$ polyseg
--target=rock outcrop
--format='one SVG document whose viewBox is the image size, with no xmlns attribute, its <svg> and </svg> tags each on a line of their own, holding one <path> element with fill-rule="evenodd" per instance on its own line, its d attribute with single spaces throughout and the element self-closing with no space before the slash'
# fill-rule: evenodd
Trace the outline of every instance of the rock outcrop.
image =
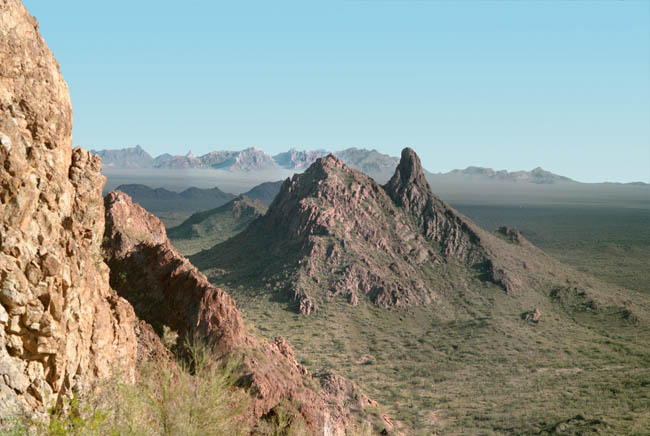
<svg viewBox="0 0 650 436">
<path fill-rule="evenodd" d="M 164 227 L 158 219 L 133 202 L 127 194 L 115 191 L 105 197 L 106 217 L 106 231 L 104 239 L 104 252 L 111 270 L 111 285 L 132 304 L 138 316 L 152 325 L 161 334 L 164 325 L 184 336 L 199 333 L 212 348 L 217 358 L 227 355 L 241 355 L 242 363 L 239 385 L 251 392 L 253 399 L 247 412 L 256 420 L 268 419 L 281 408 L 287 408 L 302 419 L 315 434 L 322 434 L 325 427 L 331 428 L 333 435 L 342 435 L 345 427 L 353 418 L 351 404 L 355 404 L 355 409 L 377 405 L 369 400 L 354 385 L 342 378 L 335 384 L 327 383 L 328 389 L 317 391 L 312 388 L 317 383 L 303 366 L 297 362 L 290 346 L 281 337 L 273 342 L 262 341 L 246 334 L 244 324 L 233 300 L 220 289 L 216 288 L 184 257 L 174 249 L 167 238 Z M 140 341 L 139 354 L 165 357 L 147 323 L 141 323 L 138 329 Z"/>
<path fill-rule="evenodd" d="M 496 233 L 507 241 L 514 244 L 521 245 L 532 245 L 520 232 L 519 230 L 511 228 L 506 226 L 502 226 L 497 229 Z"/>
<path fill-rule="evenodd" d="M 423 172 L 420 159 L 411 148 L 405 148 L 402 152 L 402 156 L 394 175 L 384 188 L 396 205 L 413 218 L 426 239 L 440 244 L 443 256 L 455 258 L 471 265 L 486 261 L 484 250 L 480 243 L 480 238 L 472 223 L 433 194 Z"/>
<path fill-rule="evenodd" d="M 209 339 L 211 344 L 220 354 L 229 351 L 236 345 L 242 345 L 244 338 L 244 325 L 232 299 L 219 289 L 213 287 L 195 267 L 173 247 L 167 238 L 164 226 L 157 218 L 133 202 L 129 196 L 119 191 L 114 191 L 105 196 L 106 224 L 103 247 L 111 273 L 111 285 L 133 305 L 138 316 L 152 325 L 160 334 L 164 325 L 183 334 L 199 334 Z"/>
<path fill-rule="evenodd" d="M 66 84 L 59 71 L 59 66 L 38 31 L 38 23 L 18 0 L 1 0 L 0 6 L 0 417 L 24 414 L 37 414 L 58 403 L 75 388 L 83 389 L 99 377 L 108 377 L 116 367 L 127 377 L 133 378 L 136 358 L 135 317 L 131 306 L 110 289 L 108 269 L 103 261 L 100 248 L 104 225 L 104 213 L 101 191 L 104 182 L 99 158 L 80 148 L 71 148 L 72 109 Z"/>
</svg>

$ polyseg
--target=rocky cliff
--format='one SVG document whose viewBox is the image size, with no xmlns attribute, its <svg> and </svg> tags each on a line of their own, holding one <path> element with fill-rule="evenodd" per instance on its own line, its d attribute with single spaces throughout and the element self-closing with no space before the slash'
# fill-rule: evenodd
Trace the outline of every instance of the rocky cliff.
<svg viewBox="0 0 650 436">
<path fill-rule="evenodd" d="M 158 219 L 133 202 L 127 194 L 112 191 L 105 199 L 106 213 L 106 231 L 104 239 L 104 249 L 111 271 L 111 285 L 125 298 L 132 303 L 138 316 L 152 325 L 160 334 L 166 325 L 183 336 L 200 334 L 212 348 L 216 358 L 229 354 L 242 356 L 241 376 L 238 384 L 251 392 L 253 400 L 247 412 L 255 421 L 269 419 L 282 408 L 300 417 L 315 434 L 323 434 L 324 427 L 329 427 L 334 435 L 343 434 L 344 427 L 354 420 L 352 409 L 358 412 L 367 406 L 376 407 L 375 403 L 366 398 L 352 382 L 329 374 L 321 382 L 326 389 L 313 390 L 317 383 L 303 366 L 297 362 L 289 345 L 282 338 L 271 342 L 262 341 L 247 334 L 240 314 L 231 298 L 221 290 L 211 285 L 204 276 L 184 257 L 174 249 L 167 238 L 164 227 Z"/>
<path fill-rule="evenodd" d="M 115 190 L 105 197 L 106 223 L 103 246 L 111 272 L 111 285 L 133 305 L 138 316 L 152 325 L 161 334 L 164 325 L 185 334 L 197 333 L 209 339 L 211 345 L 221 353 L 229 351 L 235 346 L 243 343 L 244 333 L 243 322 L 232 299 L 220 290 L 211 286 L 207 280 L 181 254 L 176 251 L 167 238 L 164 226 L 157 218 L 132 202 L 130 196 Z"/>
<path fill-rule="evenodd" d="M 43 412 L 61 401 L 73 389 L 88 386 L 98 377 L 108 377 L 116 367 L 128 377 L 133 377 L 136 357 L 135 316 L 129 304 L 110 289 L 108 270 L 101 256 L 100 245 L 104 227 L 104 213 L 101 191 L 104 181 L 99 158 L 80 148 L 71 148 L 72 109 L 66 84 L 60 74 L 58 65 L 38 31 L 38 23 L 18 0 L 1 0 L 0 6 L 0 335 L 0 417 Z"/>
</svg>

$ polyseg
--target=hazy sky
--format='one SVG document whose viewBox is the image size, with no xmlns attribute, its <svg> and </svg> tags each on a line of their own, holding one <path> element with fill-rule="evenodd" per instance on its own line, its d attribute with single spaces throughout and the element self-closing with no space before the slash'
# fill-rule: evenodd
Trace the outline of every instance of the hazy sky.
<svg viewBox="0 0 650 436">
<path fill-rule="evenodd" d="M 329 1 L 325 2 L 153 1 L 24 0 L 30 12 L 38 18 L 41 31 L 60 63 L 71 92 L 74 109 L 74 143 L 90 148 L 118 148 L 140 144 L 154 156 L 165 152 L 177 154 L 257 146 L 272 154 L 294 147 L 336 150 L 353 146 L 373 148 L 396 156 L 406 144 L 418 151 L 426 168 L 435 172 L 474 165 L 513 170 L 540 167 L 584 181 L 648 181 L 650 174 L 650 1 L 515 2 L 511 1 Z"/>
</svg>

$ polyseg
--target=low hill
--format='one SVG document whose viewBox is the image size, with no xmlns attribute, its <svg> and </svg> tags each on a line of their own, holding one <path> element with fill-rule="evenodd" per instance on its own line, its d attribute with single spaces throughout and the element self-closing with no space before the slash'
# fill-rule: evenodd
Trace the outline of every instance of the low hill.
<svg viewBox="0 0 650 436">
<path fill-rule="evenodd" d="M 283 181 L 278 181 L 274 182 L 266 182 L 256 186 L 251 189 L 242 195 L 244 195 L 252 200 L 258 200 L 266 206 L 269 206 L 273 201 L 279 192 L 282 185 Z"/>
<path fill-rule="evenodd" d="M 178 226 L 170 228 L 167 233 L 176 248 L 185 255 L 190 255 L 209 248 L 241 232 L 255 219 L 263 215 L 266 211 L 266 206 L 258 200 L 251 200 L 247 196 L 242 195 L 217 208 L 193 214 L 188 219 Z"/>
<path fill-rule="evenodd" d="M 211 209 L 222 205 L 236 197 L 232 194 L 223 192 L 217 187 L 206 189 L 191 187 L 179 193 L 162 188 L 153 188 L 140 184 L 120 185 L 117 189 L 127 194 L 148 211 L 159 217 L 165 225 L 170 226 L 179 224 L 191 214 L 197 211 Z"/>
</svg>

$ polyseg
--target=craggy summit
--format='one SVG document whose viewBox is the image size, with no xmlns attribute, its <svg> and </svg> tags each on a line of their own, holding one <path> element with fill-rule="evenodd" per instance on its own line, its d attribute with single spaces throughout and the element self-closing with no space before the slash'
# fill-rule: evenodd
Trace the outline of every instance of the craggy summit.
<svg viewBox="0 0 650 436">
<path fill-rule="evenodd" d="M 514 292 L 522 282 L 517 276 L 521 266 L 502 249 L 504 241 L 482 230 L 433 194 L 425 178 L 419 158 L 411 148 L 405 148 L 394 175 L 384 187 L 368 176 L 349 167 L 332 154 L 320 158 L 305 172 L 285 181 L 279 193 L 266 214 L 252 223 L 248 229 L 230 240 L 192 257 L 192 261 L 200 268 L 209 270 L 213 279 L 250 276 L 250 265 L 264 277 L 272 277 L 280 271 L 287 276 L 287 291 L 301 313 L 309 313 L 320 303 L 336 295 L 342 295 L 352 304 L 357 304 L 361 295 L 367 295 L 374 303 L 383 307 L 405 307 L 438 301 L 457 286 L 460 278 L 472 277 L 495 283 L 508 292 Z"/>
</svg>

